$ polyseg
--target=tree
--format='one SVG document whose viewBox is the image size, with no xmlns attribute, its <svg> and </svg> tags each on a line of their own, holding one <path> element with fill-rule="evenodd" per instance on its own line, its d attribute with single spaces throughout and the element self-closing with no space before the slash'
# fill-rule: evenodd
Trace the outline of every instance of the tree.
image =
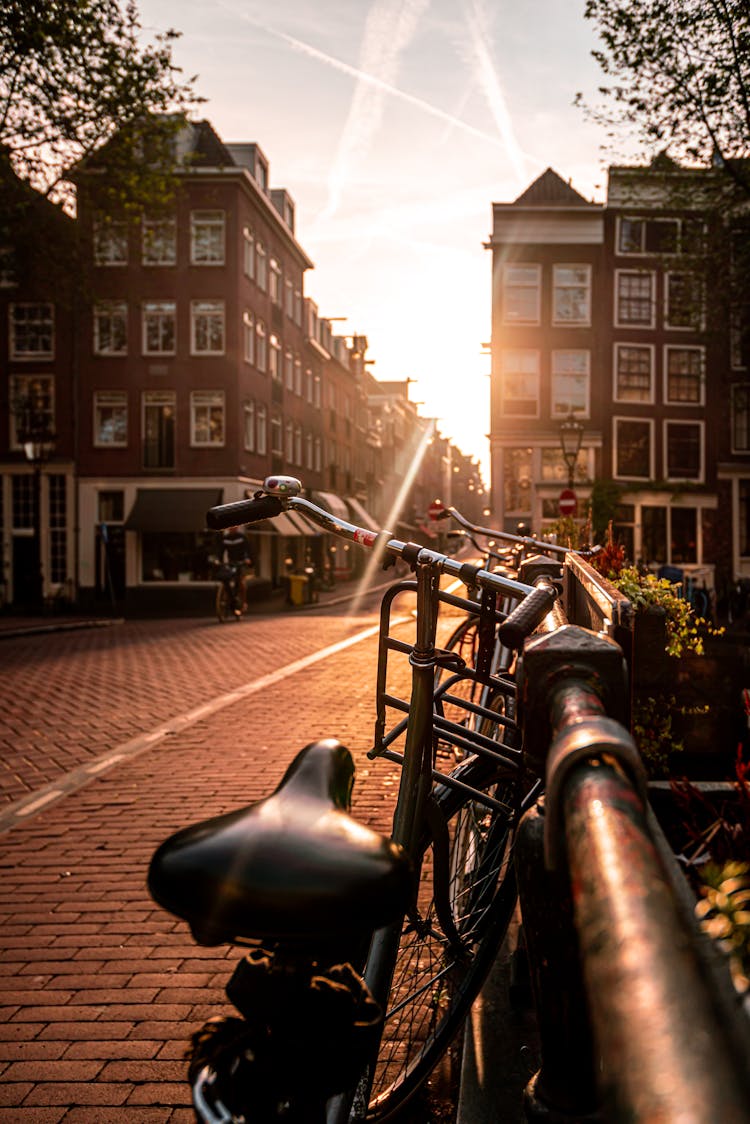
<svg viewBox="0 0 750 1124">
<path fill-rule="evenodd" d="M 157 201 L 167 191 L 174 161 L 172 139 L 189 109 L 199 101 L 193 90 L 194 78 L 182 82 L 172 59 L 172 45 L 179 34 L 171 29 L 156 35 L 152 43 L 144 43 L 135 2 L 115 0 L 6 0 L 0 7 L 0 141 L 13 172 L 37 191 L 73 209 L 73 175 L 106 143 L 108 167 L 113 204 L 134 210 Z"/>
<path fill-rule="evenodd" d="M 593 118 L 618 133 L 624 128 L 631 136 L 634 129 L 647 152 L 667 151 L 674 160 L 722 169 L 733 189 L 743 197 L 750 196 L 750 36 L 750 0 L 586 0 L 585 18 L 594 22 L 603 47 L 593 53 L 608 83 L 599 88 L 605 103 L 588 109 Z"/>
</svg>

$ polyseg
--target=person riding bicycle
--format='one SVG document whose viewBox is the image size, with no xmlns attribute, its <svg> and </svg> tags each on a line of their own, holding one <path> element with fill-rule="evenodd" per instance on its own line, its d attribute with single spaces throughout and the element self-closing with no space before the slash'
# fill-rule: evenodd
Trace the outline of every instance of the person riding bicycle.
<svg viewBox="0 0 750 1124">
<path fill-rule="evenodd" d="M 237 568 L 237 589 L 241 599 L 241 605 L 243 613 L 247 609 L 246 590 L 246 584 L 249 570 L 252 565 L 252 559 L 249 552 L 249 547 L 246 537 L 242 532 L 239 526 L 234 526 L 227 529 L 222 537 L 220 557 L 224 562 Z"/>
</svg>

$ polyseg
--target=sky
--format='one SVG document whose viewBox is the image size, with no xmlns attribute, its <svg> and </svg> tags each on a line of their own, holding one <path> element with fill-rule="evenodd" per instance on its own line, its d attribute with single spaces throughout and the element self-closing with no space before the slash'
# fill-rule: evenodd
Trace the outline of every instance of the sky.
<svg viewBox="0 0 750 1124">
<path fill-rule="evenodd" d="M 296 204 L 296 237 L 316 267 L 306 274 L 306 294 L 317 303 L 321 317 L 344 318 L 333 327 L 338 334 L 366 334 L 373 374 L 380 380 L 413 379 L 409 396 L 463 452 L 477 458 L 489 480 L 489 368 L 491 254 L 484 247 L 491 233 L 493 202 L 511 202 L 550 165 L 588 199 L 602 200 L 606 181 L 600 149 L 603 135 L 572 103 L 578 90 L 593 97 L 601 75 L 590 53 L 596 44 L 593 28 L 583 18 L 584 0 L 211 0 L 138 0 L 145 36 L 172 26 L 182 33 L 172 54 L 186 76 L 197 75 L 196 89 L 206 100 L 197 113 L 210 121 L 224 142 L 257 142 L 269 160 L 271 188 L 286 188 Z"/>
</svg>

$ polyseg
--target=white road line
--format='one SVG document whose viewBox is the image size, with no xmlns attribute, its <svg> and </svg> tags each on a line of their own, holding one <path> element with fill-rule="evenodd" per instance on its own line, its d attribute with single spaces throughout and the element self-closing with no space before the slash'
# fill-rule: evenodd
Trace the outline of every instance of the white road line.
<svg viewBox="0 0 750 1124">
<path fill-rule="evenodd" d="M 80 766 L 45 786 L 11 804 L 0 812 L 0 832 L 8 830 L 58 799 L 81 788 L 97 776 L 125 760 L 131 759 L 168 735 L 177 732 L 302 670 L 379 633 L 379 625 L 373 625 L 343 640 L 314 652 L 261 677 L 214 698 L 207 703 L 176 716 L 154 730 L 131 739 L 93 761 Z M 408 617 L 399 617 L 392 620 L 391 625 L 403 623 Z"/>
</svg>

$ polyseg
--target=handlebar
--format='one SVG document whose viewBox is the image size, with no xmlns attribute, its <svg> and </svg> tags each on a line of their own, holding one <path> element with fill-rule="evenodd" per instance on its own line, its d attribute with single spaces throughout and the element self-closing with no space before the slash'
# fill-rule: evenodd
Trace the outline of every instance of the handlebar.
<svg viewBox="0 0 750 1124">
<path fill-rule="evenodd" d="M 438 520 L 452 518 L 462 527 L 471 534 L 477 534 L 488 536 L 518 545 L 533 548 L 547 554 L 552 553 L 564 556 L 570 553 L 586 558 L 596 555 L 602 549 L 599 545 L 586 549 L 576 549 L 538 540 L 527 536 L 520 536 L 512 533 L 484 527 L 472 523 L 468 520 L 454 507 L 445 507 L 435 516 Z"/>
<path fill-rule="evenodd" d="M 554 602 L 554 591 L 531 586 L 475 565 L 468 564 L 418 544 L 395 539 L 388 530 L 373 532 L 341 519 L 301 496 L 302 485 L 298 479 L 284 476 L 266 477 L 263 487 L 250 499 L 211 508 L 206 515 L 207 526 L 214 529 L 260 521 L 290 509 L 299 513 L 326 531 L 370 549 L 377 549 L 413 565 L 431 565 L 441 573 L 459 580 L 465 584 L 519 599 L 519 603 L 500 626 L 505 630 L 503 638 L 508 647 L 520 647 L 525 639 L 544 618 Z"/>
</svg>

